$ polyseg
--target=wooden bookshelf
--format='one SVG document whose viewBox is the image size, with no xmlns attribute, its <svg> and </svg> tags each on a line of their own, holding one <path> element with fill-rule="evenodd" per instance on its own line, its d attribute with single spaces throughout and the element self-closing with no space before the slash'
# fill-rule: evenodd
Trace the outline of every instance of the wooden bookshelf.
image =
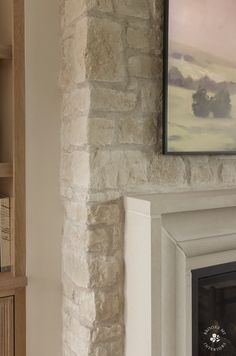
<svg viewBox="0 0 236 356">
<path fill-rule="evenodd" d="M 12 57 L 12 46 L 8 45 L 9 46 L 5 45 L 0 45 L 0 59 L 11 59 Z"/>
<path fill-rule="evenodd" d="M 10 163 L 0 163 L 0 178 L 12 178 L 13 176 L 13 165 Z"/>
<path fill-rule="evenodd" d="M 25 76 L 24 67 L 24 0 L 2 0 L 0 3 L 0 194 L 10 197 L 11 255 L 10 267 L 11 271 L 7 272 L 0 272 L 0 356 L 26 356 L 26 328 L 25 289 L 27 284 L 25 262 L 25 252 L 26 248 L 25 243 L 25 111 L 24 98 L 25 94 L 24 81 Z"/>
</svg>

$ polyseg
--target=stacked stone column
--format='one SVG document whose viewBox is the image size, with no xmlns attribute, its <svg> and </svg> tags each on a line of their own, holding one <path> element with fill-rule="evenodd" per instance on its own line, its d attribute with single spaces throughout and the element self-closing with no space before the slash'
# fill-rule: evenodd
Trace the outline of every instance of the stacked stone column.
<svg viewBox="0 0 236 356">
<path fill-rule="evenodd" d="M 124 306 L 123 289 L 124 279 L 123 256 L 123 216 L 122 197 L 128 193 L 144 193 L 175 190 L 229 186 L 236 184 L 236 164 L 234 159 L 211 157 L 165 157 L 161 155 L 162 89 L 162 46 L 163 0 L 61 0 L 62 37 L 61 44 L 61 54 L 62 60 L 60 80 L 62 91 L 62 122 L 61 139 L 62 145 L 61 162 L 61 193 L 65 210 L 62 250 L 63 260 L 62 274 L 63 282 L 63 356 L 124 356 L 124 321 L 123 314 Z"/>
</svg>

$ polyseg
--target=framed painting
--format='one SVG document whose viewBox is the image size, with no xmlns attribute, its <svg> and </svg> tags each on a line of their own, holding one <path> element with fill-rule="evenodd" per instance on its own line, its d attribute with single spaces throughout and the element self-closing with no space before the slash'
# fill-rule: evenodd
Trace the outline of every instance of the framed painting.
<svg viewBox="0 0 236 356">
<path fill-rule="evenodd" d="M 165 15 L 164 44 L 164 154 L 236 154 L 236 23 L 235 19 L 236 11 L 236 0 L 165 0 Z"/>
</svg>

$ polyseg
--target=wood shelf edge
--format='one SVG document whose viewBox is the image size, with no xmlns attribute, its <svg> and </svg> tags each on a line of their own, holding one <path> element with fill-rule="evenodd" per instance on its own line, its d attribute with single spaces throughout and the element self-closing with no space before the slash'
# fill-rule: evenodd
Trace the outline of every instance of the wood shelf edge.
<svg viewBox="0 0 236 356">
<path fill-rule="evenodd" d="M 0 163 L 0 178 L 4 178 L 13 177 L 13 165 L 10 163 Z"/>
<path fill-rule="evenodd" d="M 14 290 L 19 288 L 23 288 L 27 286 L 27 277 L 23 276 L 17 277 L 5 277 L 0 276 L 0 291 L 2 292 L 6 290 Z"/>
<path fill-rule="evenodd" d="M 4 45 L 0 45 L 0 59 L 8 59 L 12 58 L 12 46 L 8 45 L 10 46 Z"/>
</svg>

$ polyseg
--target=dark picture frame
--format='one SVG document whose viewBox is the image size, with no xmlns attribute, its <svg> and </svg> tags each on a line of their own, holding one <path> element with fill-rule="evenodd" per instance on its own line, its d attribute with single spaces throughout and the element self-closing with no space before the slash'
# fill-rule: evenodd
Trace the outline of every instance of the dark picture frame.
<svg viewBox="0 0 236 356">
<path fill-rule="evenodd" d="M 195 2 L 199 4 L 198 0 L 164 0 L 164 7 L 163 50 L 163 154 L 170 155 L 236 155 L 236 50 L 235 52 L 235 61 L 226 60 L 226 56 L 217 56 L 211 52 L 217 51 L 217 46 L 209 53 L 196 47 L 190 48 L 188 54 L 188 46 L 181 42 L 183 52 L 173 49 L 178 47 L 177 41 L 172 48 L 172 41 L 170 33 L 171 23 L 171 7 L 175 2 L 175 7 L 178 2 L 182 3 L 186 1 L 190 6 Z M 191 99 L 185 113 L 181 101 L 186 105 L 188 99 Z M 185 64 L 186 60 L 186 73 L 182 74 L 181 69 Z M 197 77 L 198 72 L 202 72 L 208 74 L 201 77 Z M 219 76 L 219 81 L 211 78 L 211 73 L 214 78 Z M 209 63 L 209 68 L 204 68 L 205 63 Z M 226 70 L 227 75 L 224 79 L 224 67 Z M 231 81 L 228 74 L 233 73 Z M 219 73 L 214 69 L 219 67 Z M 217 108 L 221 110 L 220 113 L 216 111 Z M 186 17 L 186 8 L 185 6 L 184 11 Z M 204 105 L 208 108 L 204 111 Z M 236 21 L 235 23 L 235 34 L 236 32 Z M 195 76 L 191 76 L 192 71 Z M 182 109 L 183 115 L 180 114 Z M 214 22 L 210 25 L 214 26 Z M 203 114 L 201 111 L 203 107 Z"/>
</svg>

